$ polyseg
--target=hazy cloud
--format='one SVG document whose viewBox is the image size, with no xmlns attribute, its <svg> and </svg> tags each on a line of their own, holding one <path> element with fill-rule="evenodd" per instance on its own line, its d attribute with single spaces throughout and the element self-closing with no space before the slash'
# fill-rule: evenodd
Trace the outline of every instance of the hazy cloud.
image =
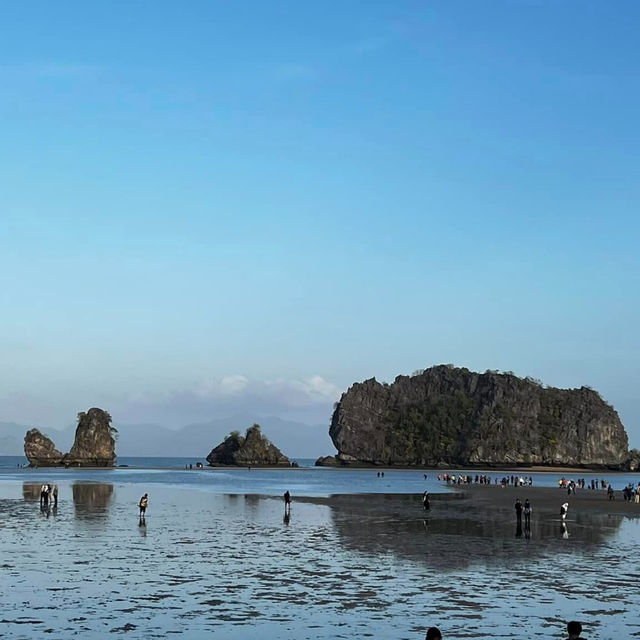
<svg viewBox="0 0 640 640">
<path fill-rule="evenodd" d="M 174 390 L 122 393 L 112 392 L 96 393 L 78 389 L 65 394 L 57 392 L 53 398 L 43 394 L 8 394 L 0 398 L 0 421 L 9 421 L 36 426 L 53 427 L 64 427 L 75 424 L 76 413 L 95 406 L 109 410 L 116 423 L 155 423 L 175 428 L 194 422 L 203 422 L 232 415 L 273 416 L 313 424 L 328 423 L 334 402 L 340 398 L 341 388 L 318 375 L 297 379 L 252 380 L 238 373 L 202 380 L 192 386 Z"/>
<path fill-rule="evenodd" d="M 113 413 L 122 415 L 122 420 L 129 422 L 156 422 L 170 426 L 176 426 L 235 414 L 270 415 L 312 423 L 329 422 L 333 403 L 340 398 L 341 390 L 338 386 L 318 375 L 300 379 L 253 380 L 238 374 L 200 381 L 192 388 L 163 393 L 145 394 L 130 398 Z"/>
</svg>

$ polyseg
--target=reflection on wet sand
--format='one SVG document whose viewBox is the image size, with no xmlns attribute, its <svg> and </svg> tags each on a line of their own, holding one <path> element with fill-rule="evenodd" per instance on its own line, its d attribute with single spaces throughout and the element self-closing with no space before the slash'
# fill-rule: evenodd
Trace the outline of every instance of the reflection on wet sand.
<svg viewBox="0 0 640 640">
<path fill-rule="evenodd" d="M 292 640 L 332 640 L 336 638 L 424 638 L 424 622 L 433 620 L 447 630 L 447 639 L 552 635 L 567 618 L 589 622 L 589 637 L 630 637 L 640 631 L 635 614 L 639 562 L 629 546 L 637 542 L 640 521 L 619 523 L 618 515 L 583 519 L 574 511 L 565 524 L 572 533 L 568 540 L 562 540 L 562 523 L 557 510 L 543 514 L 539 504 L 521 538 L 515 538 L 516 519 L 512 508 L 490 508 L 471 501 L 432 496 L 431 510 L 425 514 L 420 496 L 343 496 L 326 499 L 296 499 L 288 526 L 283 518 L 281 497 L 209 495 L 199 491 L 151 488 L 150 526 L 138 518 L 136 505 L 144 489 L 137 485 L 77 483 L 73 488 L 74 509 L 63 509 L 71 484 L 62 485 L 62 505 L 58 519 L 39 517 L 38 490 L 22 489 L 27 499 L 0 500 L 0 588 L 0 605 L 3 621 L 0 636 L 15 639 L 80 637 L 91 640 L 127 632 L 127 638 L 219 637 L 231 640 L 258 637 Z"/>
<path fill-rule="evenodd" d="M 86 520 L 102 518 L 106 517 L 111 503 L 113 492 L 113 485 L 110 483 L 76 483 L 72 485 L 72 493 L 76 516 Z"/>
<path fill-rule="evenodd" d="M 529 554 L 543 554 L 557 545 L 558 538 L 568 538 L 567 524 L 548 514 L 538 514 L 523 531 L 522 523 L 515 523 L 510 510 L 479 510 L 475 504 L 463 500 L 440 497 L 426 519 L 417 498 L 410 496 L 388 496 L 380 495 L 364 500 L 350 496 L 338 496 L 329 501 L 332 522 L 345 548 L 375 556 L 384 553 L 391 553 L 400 558 L 409 558 L 439 569 L 468 567 L 480 563 L 487 565 L 508 565 L 525 543 Z M 608 514 L 586 513 L 575 517 L 570 526 L 575 530 L 571 539 L 579 539 L 579 547 L 560 547 L 560 551 L 567 550 L 574 553 L 591 549 L 605 542 L 617 533 L 624 516 Z"/>
<path fill-rule="evenodd" d="M 28 483 L 24 482 L 22 487 L 23 499 L 27 502 L 40 501 L 40 492 L 42 483 L 35 484 L 33 483 Z"/>
</svg>

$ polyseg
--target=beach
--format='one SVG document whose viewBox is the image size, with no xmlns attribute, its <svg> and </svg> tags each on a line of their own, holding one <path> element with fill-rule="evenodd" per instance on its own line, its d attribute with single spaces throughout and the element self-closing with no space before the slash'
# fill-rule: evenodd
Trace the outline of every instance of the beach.
<svg viewBox="0 0 640 640">
<path fill-rule="evenodd" d="M 636 597 L 640 563 L 634 550 L 640 535 L 640 505 L 606 501 L 606 493 L 585 491 L 568 499 L 571 506 L 564 529 L 558 513 L 567 491 L 542 487 L 506 487 L 470 485 L 432 493 L 431 511 L 424 513 L 419 492 L 303 496 L 294 490 L 291 517 L 285 517 L 281 490 L 292 484 L 291 472 L 263 471 L 272 495 L 212 493 L 202 486 L 158 482 L 167 474 L 139 475 L 143 482 L 135 482 L 135 472 L 103 472 L 103 481 L 85 481 L 80 470 L 69 477 L 59 474 L 60 502 L 57 511 L 39 509 L 39 482 L 14 473 L 12 482 L 0 482 L 0 602 L 2 613 L 1 637 L 103 638 L 107 633 L 135 638 L 182 636 L 192 638 L 366 638 L 423 639 L 426 627 L 436 623 L 448 638 L 518 637 L 524 633 L 563 638 L 565 620 L 575 618 L 585 621 L 585 637 L 618 638 L 640 633 Z M 516 497 L 531 499 L 533 509 L 531 535 L 518 534 L 513 506 Z M 144 525 L 138 519 L 137 501 L 148 490 L 150 501 Z M 216 474 L 195 474 L 200 482 L 215 482 Z"/>
</svg>

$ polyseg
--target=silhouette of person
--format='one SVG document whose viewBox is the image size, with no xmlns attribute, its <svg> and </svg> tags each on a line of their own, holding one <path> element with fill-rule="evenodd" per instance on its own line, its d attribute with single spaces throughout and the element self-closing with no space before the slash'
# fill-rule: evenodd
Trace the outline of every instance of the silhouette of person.
<svg viewBox="0 0 640 640">
<path fill-rule="evenodd" d="M 522 515 L 523 507 L 521 502 L 519 498 L 517 498 L 514 508 L 515 508 L 516 515 L 517 519 L 517 523 L 521 526 Z"/>
<path fill-rule="evenodd" d="M 437 627 L 432 627 L 428 629 L 426 633 L 425 640 L 442 640 L 442 635 L 440 631 Z"/>
<path fill-rule="evenodd" d="M 430 509 L 430 502 L 429 495 L 427 491 L 424 491 L 422 499 L 423 507 L 425 511 L 431 510 Z"/>
<path fill-rule="evenodd" d="M 581 636 L 582 630 L 582 626 L 580 622 L 575 621 L 571 621 L 567 624 L 568 640 L 583 640 Z"/>
<path fill-rule="evenodd" d="M 289 491 L 287 489 L 284 494 L 283 498 L 284 498 L 285 512 L 286 514 L 289 510 L 290 512 L 291 500 L 291 496 Z"/>
<path fill-rule="evenodd" d="M 530 525 L 531 507 L 529 499 L 526 499 L 524 505 L 524 510 L 523 508 L 525 520 L 525 529 L 530 529 Z"/>
<path fill-rule="evenodd" d="M 560 512 L 561 517 L 563 521 L 566 519 L 567 511 L 568 513 L 569 503 L 565 502 L 561 507 Z"/>
</svg>

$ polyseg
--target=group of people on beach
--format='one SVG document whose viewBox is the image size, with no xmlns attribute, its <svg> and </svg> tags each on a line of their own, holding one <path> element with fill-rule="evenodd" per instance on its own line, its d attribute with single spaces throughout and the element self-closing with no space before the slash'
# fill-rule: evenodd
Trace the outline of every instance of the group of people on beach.
<svg viewBox="0 0 640 640">
<path fill-rule="evenodd" d="M 484 474 L 476 474 L 475 478 L 470 475 L 458 475 L 445 473 L 437 476 L 439 481 L 445 481 L 447 485 L 456 484 L 474 484 L 491 485 L 491 476 Z M 505 476 L 500 479 L 496 477 L 494 480 L 494 485 L 500 485 L 504 487 L 508 485 L 517 486 L 533 486 L 533 476 L 526 477 L 510 475 L 512 476 Z"/>
<path fill-rule="evenodd" d="M 55 508 L 58 504 L 58 486 L 49 484 L 42 484 L 40 492 L 40 506 L 44 508 L 48 507 L 51 502 Z"/>
<path fill-rule="evenodd" d="M 623 500 L 630 502 L 634 501 L 636 504 L 640 504 L 640 481 L 634 490 L 633 484 L 631 483 L 624 487 L 623 492 Z"/>
<path fill-rule="evenodd" d="M 602 478 L 599 479 L 593 478 L 588 484 L 584 478 L 580 478 L 576 481 L 563 477 L 558 480 L 558 487 L 562 489 L 566 489 L 568 495 L 576 495 L 576 489 L 583 489 L 587 488 L 590 490 L 606 489 L 608 500 L 612 501 L 615 500 L 615 492 L 612 485 L 606 480 Z M 634 502 L 640 505 L 640 481 L 636 487 L 631 482 L 622 489 L 623 500 L 627 502 Z"/>
</svg>

